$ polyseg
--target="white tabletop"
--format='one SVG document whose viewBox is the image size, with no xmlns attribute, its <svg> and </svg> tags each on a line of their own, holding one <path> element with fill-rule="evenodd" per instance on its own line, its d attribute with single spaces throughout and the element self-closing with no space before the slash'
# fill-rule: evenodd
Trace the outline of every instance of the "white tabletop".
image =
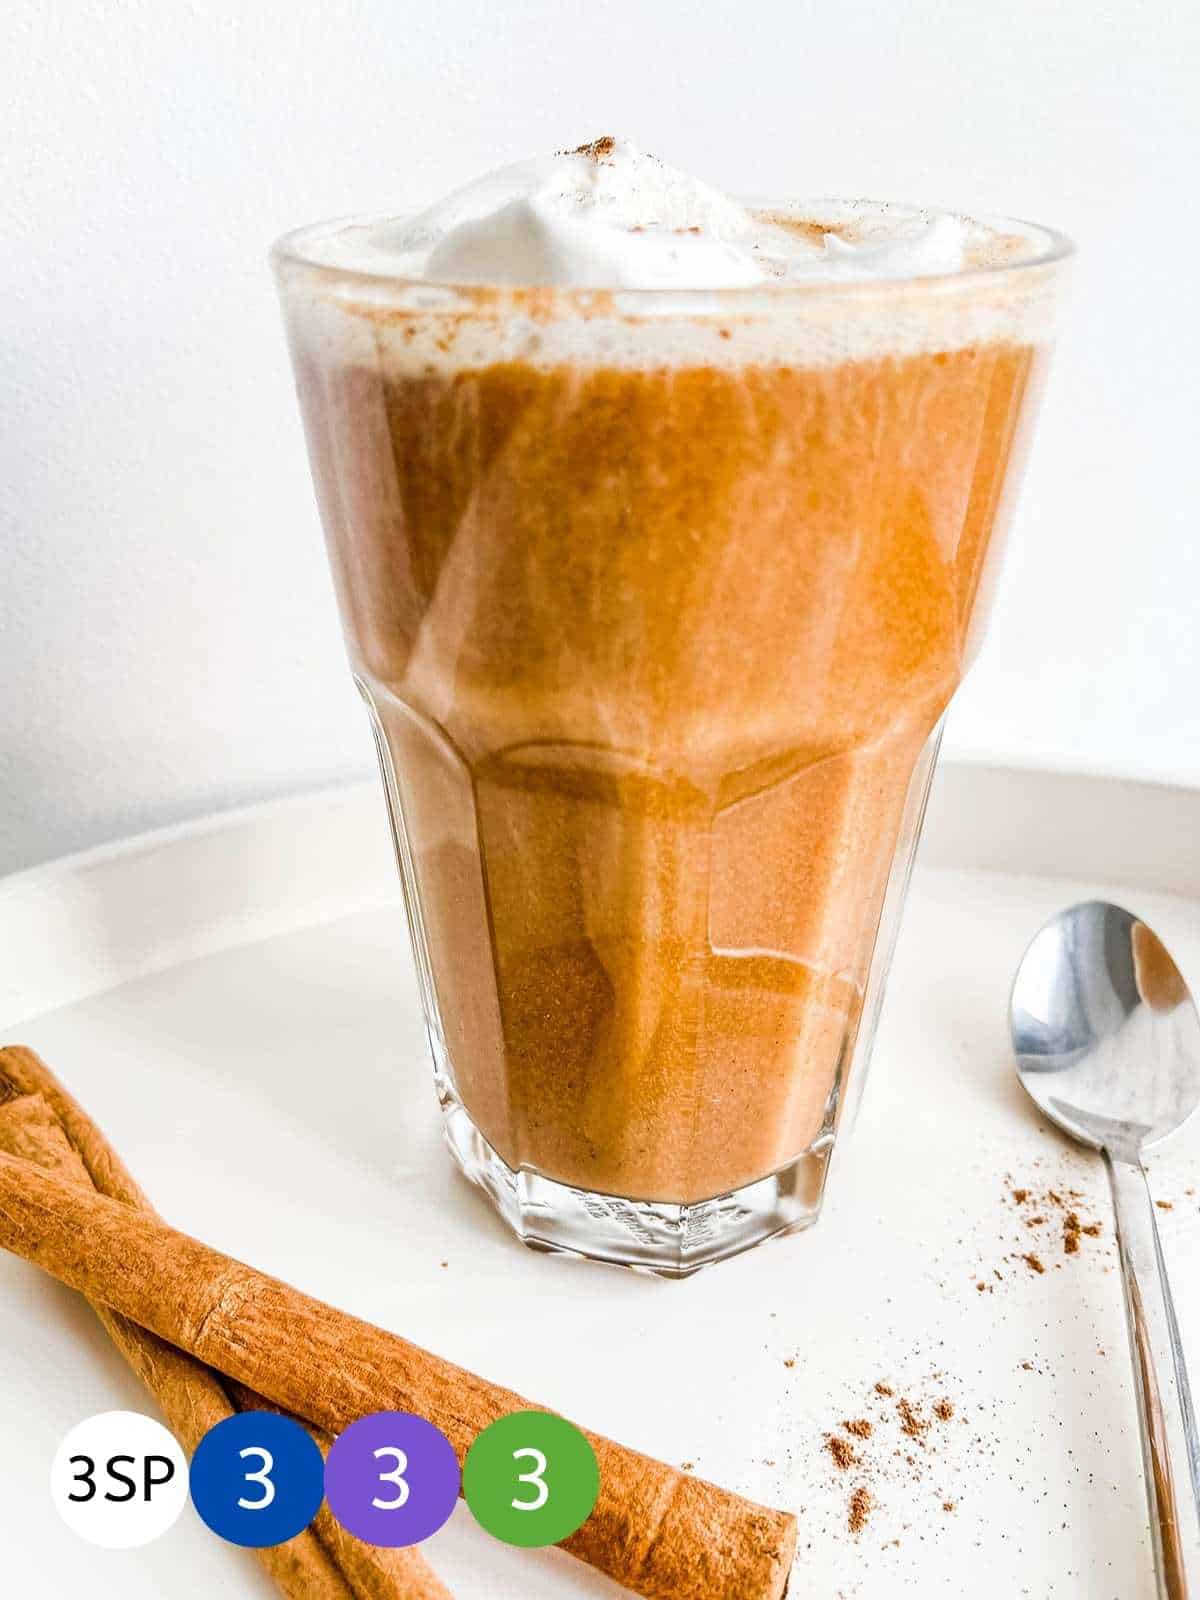
<svg viewBox="0 0 1200 1600">
<path fill-rule="evenodd" d="M 377 871 L 383 844 L 354 837 L 368 811 L 335 798 L 260 814 L 202 837 L 185 831 L 152 847 L 0 886 L 0 932 L 16 906 L 27 929 L 35 902 L 46 948 L 109 930 L 108 956 L 55 964 L 64 985 L 83 991 L 152 959 L 178 923 L 169 966 L 32 1016 L 10 983 L 0 1037 L 36 1047 L 104 1126 L 158 1206 L 174 1224 L 619 1439 L 800 1516 L 796 1596 L 974 1596 L 1146 1600 L 1154 1595 L 1118 1272 L 1102 1172 L 1041 1123 L 1012 1078 L 1004 1015 L 1008 976 L 1028 937 L 1052 910 L 1105 884 L 933 864 L 918 870 L 863 1109 L 853 1138 L 837 1155 L 819 1226 L 677 1284 L 521 1250 L 443 1153 L 401 913 Z M 157 1545 L 129 1554 L 89 1549 L 60 1527 L 45 1490 L 48 1461 L 62 1434 L 83 1416 L 119 1405 L 153 1410 L 80 1301 L 23 1263 L 0 1260 L 0 1489 L 13 1594 L 267 1595 L 252 1558 L 218 1543 L 189 1511 Z M 555 1551 L 527 1554 L 491 1541 L 462 1505 L 425 1550 L 461 1600 L 615 1595 L 615 1587 Z M 1153 1163 L 1185 1340 L 1200 1353 L 1200 1129 L 1184 1131 Z M 1157 928 L 1195 985 L 1200 978 L 1198 900 L 1124 886 L 1115 891 Z M 997 778 L 976 831 L 981 855 L 1015 848 L 1011 796 Z M 836 1468 L 825 1435 L 859 1416 L 875 1425 L 853 1469 Z M 1050 1189 L 1103 1231 L 1068 1256 Z M 931 860 L 962 852 L 962 793 L 935 831 Z M 849 1493 L 867 1486 L 874 1508 L 858 1536 L 847 1529 Z M 28 995 L 45 1001 L 50 980 L 28 952 L 20 969 Z M 929 1427 L 915 1440 L 900 1429 L 896 1400 L 910 1398 Z M 1138 814 L 1137 791 L 1114 792 L 1110 815 Z M 1157 796 L 1181 827 L 1196 803 Z M 344 870 L 351 906 L 326 892 Z M 321 859 L 297 849 L 300 839 L 326 841 Z M 272 851 L 293 866 L 273 887 Z"/>
</svg>

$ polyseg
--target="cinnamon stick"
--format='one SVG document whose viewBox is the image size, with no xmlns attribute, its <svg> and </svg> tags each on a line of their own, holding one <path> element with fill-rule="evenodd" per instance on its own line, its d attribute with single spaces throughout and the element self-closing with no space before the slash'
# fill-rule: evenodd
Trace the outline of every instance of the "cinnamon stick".
<svg viewBox="0 0 1200 1600">
<path fill-rule="evenodd" d="M 441 1595 L 450 1600 L 449 1592 L 414 1547 L 385 1548 L 368 1545 L 347 1531 L 335 1518 L 327 1502 L 323 1501 L 312 1523 L 312 1531 L 331 1556 L 359 1600 L 436 1600 Z M 240 1410 L 267 1410 L 297 1421 L 302 1420 L 231 1379 L 225 1379 L 225 1387 Z M 304 1423 L 326 1457 L 333 1442 L 331 1435 L 311 1423 Z M 428 1579 L 420 1578 L 422 1568 Z"/>
<path fill-rule="evenodd" d="M 189 1457 L 205 1432 L 234 1412 L 217 1379 L 196 1362 L 95 1301 L 93 1307 L 110 1338 L 135 1373 L 155 1395 L 171 1429 Z M 39 1096 L 24 1095 L 0 1107 L 0 1150 L 23 1157 L 73 1182 L 91 1183 L 46 1102 Z M 256 1552 L 272 1580 L 288 1600 L 353 1600 L 353 1593 L 320 1543 L 307 1532 L 285 1544 Z"/>
<path fill-rule="evenodd" d="M 530 1407 L 530 1402 L 381 1329 L 343 1313 L 184 1234 L 147 1214 L 0 1153 L 0 1244 L 283 1407 L 334 1434 L 365 1413 L 381 1410 L 414 1410 L 445 1432 L 462 1461 L 476 1434 L 501 1415 Z M 797 1536 L 794 1517 L 756 1504 L 594 1434 L 588 1434 L 600 1465 L 600 1493 L 594 1511 L 562 1547 L 650 1600 L 780 1600 L 786 1585 Z"/>
<path fill-rule="evenodd" d="M 149 1209 L 148 1201 L 104 1135 L 37 1056 L 20 1046 L 0 1050 L 0 1151 L 25 1159 L 66 1179 L 99 1189 L 124 1203 Z M 348 1537 L 323 1503 L 313 1527 L 281 1545 L 253 1552 L 287 1600 L 450 1600 L 449 1592 L 416 1549 L 382 1550 Z M 246 1388 L 233 1396 L 212 1370 L 95 1300 L 92 1308 L 128 1364 L 154 1396 L 189 1457 L 206 1431 L 239 1409 L 272 1409 Z M 332 1439 L 313 1429 L 318 1444 L 326 1454 Z"/>
</svg>

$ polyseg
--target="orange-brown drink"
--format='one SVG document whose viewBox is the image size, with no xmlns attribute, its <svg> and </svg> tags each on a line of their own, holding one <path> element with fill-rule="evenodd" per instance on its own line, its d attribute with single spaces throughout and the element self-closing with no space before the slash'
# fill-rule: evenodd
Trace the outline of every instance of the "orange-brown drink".
<svg viewBox="0 0 1200 1600">
<path fill-rule="evenodd" d="M 449 1145 L 526 1241 L 679 1274 L 815 1217 L 848 1083 L 863 1074 L 944 713 L 977 648 L 1017 454 L 1048 342 L 1064 245 L 1043 230 L 885 206 L 826 202 L 746 210 L 617 141 L 608 140 L 495 175 L 410 222 L 331 224 L 291 236 L 275 254 L 315 477 L 354 672 L 370 711 L 391 811 Z"/>
</svg>

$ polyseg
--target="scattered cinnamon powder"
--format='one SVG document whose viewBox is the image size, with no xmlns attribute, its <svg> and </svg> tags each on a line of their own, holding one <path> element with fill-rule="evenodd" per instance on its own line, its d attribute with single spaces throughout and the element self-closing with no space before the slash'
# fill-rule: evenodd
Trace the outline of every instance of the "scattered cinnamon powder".
<svg viewBox="0 0 1200 1600">
<path fill-rule="evenodd" d="M 921 1438 L 928 1428 L 928 1424 L 920 1415 L 918 1409 L 914 1407 L 907 1398 L 901 1398 L 897 1404 L 897 1410 L 899 1417 L 902 1431 L 911 1438 Z"/>
<path fill-rule="evenodd" d="M 1031 1212 L 1021 1218 L 1025 1228 L 1037 1230 L 1051 1221 L 1045 1210 L 1035 1210 L 1039 1198 L 1063 1212 L 1063 1254 L 1070 1256 L 1079 1254 L 1083 1237 L 1100 1237 L 1101 1224 L 1097 1222 L 1084 1224 L 1078 1211 L 1070 1203 L 1086 1199 L 1082 1191 L 1070 1187 L 1063 1192 L 1048 1188 L 1041 1196 L 1031 1187 L 1011 1188 L 1011 1175 L 1005 1174 L 1008 1191 L 1015 1200 L 1029 1201 Z M 1045 1269 L 1039 1256 L 1029 1253 L 1017 1255 L 1016 1259 L 1023 1260 L 1032 1271 L 1042 1273 Z M 982 1292 L 978 1281 L 976 1289 Z"/>
<path fill-rule="evenodd" d="M 946 1450 L 954 1445 L 958 1430 L 934 1436 L 934 1419 L 943 1424 L 957 1418 L 960 1408 L 946 1395 L 927 1397 L 919 1391 L 898 1394 L 893 1385 L 882 1379 L 873 1383 L 873 1395 L 890 1404 L 880 1408 L 876 1415 L 842 1419 L 836 1432 L 824 1433 L 823 1442 L 838 1472 L 853 1471 L 848 1509 L 848 1527 L 854 1535 L 862 1532 L 875 1508 L 876 1481 L 910 1480 L 915 1484 L 929 1485 L 930 1474 L 947 1470 Z M 949 1513 L 957 1510 L 957 1500 L 943 1497 L 945 1490 L 935 1484 L 922 1490 L 922 1500 L 933 1489 L 933 1503 Z M 930 1383 L 945 1379 L 946 1373 L 932 1369 L 927 1376 Z M 891 1427 L 898 1427 L 909 1446 L 889 1431 Z"/>
<path fill-rule="evenodd" d="M 615 140 L 613 136 L 603 136 L 593 141 L 583 144 L 569 151 L 559 152 L 563 154 L 575 154 L 588 156 L 597 161 L 605 158 L 611 155 L 615 147 Z"/>
<path fill-rule="evenodd" d="M 850 1497 L 848 1520 L 848 1525 L 851 1532 L 856 1534 L 861 1532 L 866 1525 L 872 1506 L 870 1494 L 864 1486 L 857 1486 Z"/>
</svg>

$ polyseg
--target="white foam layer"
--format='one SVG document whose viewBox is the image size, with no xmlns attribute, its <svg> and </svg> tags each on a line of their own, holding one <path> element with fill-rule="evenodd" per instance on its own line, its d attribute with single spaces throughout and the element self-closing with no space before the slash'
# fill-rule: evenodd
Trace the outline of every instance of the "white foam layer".
<svg viewBox="0 0 1200 1600">
<path fill-rule="evenodd" d="M 1002 344 L 1045 345 L 1054 335 L 1057 273 L 1051 268 L 1036 277 L 979 292 L 937 298 L 899 296 L 835 301 L 823 296 L 805 305 L 782 304 L 776 312 L 750 312 L 716 306 L 706 315 L 682 307 L 679 315 L 641 315 L 638 306 L 597 315 L 529 313 L 521 304 L 439 310 L 415 300 L 405 304 L 393 295 L 364 293 L 357 284 L 351 292 L 283 272 L 290 335 L 300 355 L 323 370 L 350 365 L 407 376 L 472 371 L 498 363 L 525 363 L 540 369 L 612 367 L 626 369 L 684 368 L 817 367 Z"/>
</svg>

